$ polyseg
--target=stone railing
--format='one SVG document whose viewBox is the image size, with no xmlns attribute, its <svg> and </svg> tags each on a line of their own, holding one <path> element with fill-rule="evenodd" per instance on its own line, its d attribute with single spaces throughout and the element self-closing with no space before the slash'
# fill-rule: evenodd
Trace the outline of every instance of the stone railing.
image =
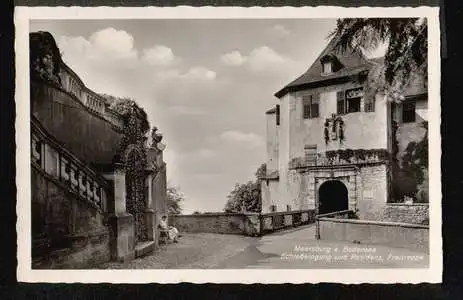
<svg viewBox="0 0 463 300">
<path fill-rule="evenodd" d="M 315 210 L 299 210 L 297 211 L 277 212 L 273 213 L 261 214 L 260 217 L 260 223 L 261 227 L 260 229 L 260 233 L 263 234 L 286 228 L 295 227 L 312 223 L 314 222 Z"/>
<path fill-rule="evenodd" d="M 237 213 L 209 213 L 186 215 L 175 215 L 169 216 L 171 224 L 181 232 L 191 232 L 198 233 L 203 232 L 208 233 L 231 234 L 237 234 L 251 236 L 261 236 L 281 229 L 297 227 L 303 225 L 314 223 L 315 210 L 301 210 L 299 211 L 293 211 L 262 214 L 249 212 Z"/>
<path fill-rule="evenodd" d="M 31 117 L 31 162 L 32 166 L 42 171 L 50 178 L 63 185 L 71 192 L 84 199 L 95 208 L 101 212 L 106 210 L 106 201 L 107 197 L 106 192 L 108 188 L 108 182 L 76 157 L 65 149 L 46 132 L 41 126 L 38 121 Z"/>
<path fill-rule="evenodd" d="M 320 239 L 320 220 L 329 219 L 358 219 L 358 218 L 353 210 L 345 210 L 341 211 L 338 211 L 324 214 L 320 214 L 315 216 L 316 230 L 315 234 L 317 239 Z"/>
<path fill-rule="evenodd" d="M 187 215 L 173 215 L 169 216 L 169 222 L 181 232 L 200 233 L 236 234 L 251 236 L 256 236 L 260 235 L 259 213 L 244 212 L 242 213 L 207 213 Z"/>
<path fill-rule="evenodd" d="M 321 166 L 339 165 L 362 164 L 381 163 L 389 160 L 391 154 L 385 149 L 341 149 L 343 150 L 329 151 L 318 153 L 310 158 L 302 157 L 296 157 L 290 160 L 289 165 L 289 169 L 294 169 Z"/>
<path fill-rule="evenodd" d="M 365 220 L 361 220 L 345 218 L 336 218 L 322 217 L 317 219 L 317 234 L 316 238 L 332 242 L 346 242 L 358 244 L 375 245 L 384 245 L 394 247 L 406 248 L 417 251 L 429 253 L 429 226 L 425 225 L 405 223 Z"/>
<path fill-rule="evenodd" d="M 108 103 L 105 98 L 86 87 L 82 81 L 74 71 L 63 62 L 62 61 L 60 75 L 62 88 L 67 92 L 71 94 L 75 97 L 91 111 L 97 114 L 118 128 L 122 130 L 123 126 L 123 121 L 121 116 L 115 111 L 110 108 Z"/>
</svg>

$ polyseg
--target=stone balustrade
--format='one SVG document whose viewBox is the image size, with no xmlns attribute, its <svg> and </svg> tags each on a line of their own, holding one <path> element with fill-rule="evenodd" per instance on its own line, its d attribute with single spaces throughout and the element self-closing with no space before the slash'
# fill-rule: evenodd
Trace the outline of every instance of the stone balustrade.
<svg viewBox="0 0 463 300">
<path fill-rule="evenodd" d="M 294 169 L 312 167 L 320 166 L 341 165 L 362 164 L 381 163 L 389 160 L 390 156 L 389 152 L 385 149 L 341 149 L 341 150 L 321 152 L 309 157 L 296 157 L 290 160 L 289 165 L 289 169 Z"/>
<path fill-rule="evenodd" d="M 62 147 L 50 136 L 46 132 L 32 117 L 31 122 L 31 164 L 44 172 L 53 179 L 67 186 L 69 190 L 87 201 L 99 210 L 106 211 L 106 189 L 108 184 L 105 179 L 92 170 L 77 158 Z"/>
<path fill-rule="evenodd" d="M 97 114 L 118 128 L 122 130 L 123 126 L 123 121 L 121 116 L 115 111 L 110 108 L 105 98 L 92 91 L 86 87 L 82 81 L 75 72 L 71 69 L 63 62 L 61 66 L 61 70 L 60 75 L 62 88 L 67 92 L 74 96 L 91 111 Z"/>
<path fill-rule="evenodd" d="M 298 211 L 292 211 L 263 214 L 250 212 L 234 213 L 208 213 L 188 215 L 173 215 L 169 217 L 171 224 L 177 228 L 181 232 L 202 232 L 228 234 L 237 234 L 251 236 L 258 236 L 270 233 L 281 229 L 297 227 L 303 225 L 314 223 L 315 210 L 300 210 Z"/>
<path fill-rule="evenodd" d="M 303 225 L 309 224 L 314 222 L 315 210 L 299 210 L 297 211 L 278 212 L 272 213 L 262 214 L 260 215 L 261 223 L 261 234 L 272 232 L 280 229 L 292 227 L 297 227 Z"/>
</svg>

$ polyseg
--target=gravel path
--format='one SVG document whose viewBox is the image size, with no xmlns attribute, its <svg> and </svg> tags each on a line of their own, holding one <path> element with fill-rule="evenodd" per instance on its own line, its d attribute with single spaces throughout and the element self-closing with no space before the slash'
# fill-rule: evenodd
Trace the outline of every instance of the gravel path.
<svg viewBox="0 0 463 300">
<path fill-rule="evenodd" d="M 187 269 L 191 268 L 202 269 L 211 268 L 223 261 L 243 251 L 253 240 L 254 238 L 236 235 L 224 235 L 205 233 L 197 233 L 193 234 L 187 233 L 183 233 L 178 243 L 171 243 L 163 245 L 151 255 L 143 257 L 124 263 L 111 262 L 100 265 L 98 269 Z"/>
<path fill-rule="evenodd" d="M 157 250 L 153 254 L 124 263 L 109 262 L 98 267 L 104 269 L 209 269 L 263 268 L 278 269 L 348 268 L 426 268 L 429 263 L 429 255 L 411 250 L 378 245 L 359 245 L 347 242 L 334 242 L 314 240 L 314 226 L 310 225 L 291 230 L 270 234 L 260 238 L 255 238 L 237 235 L 214 234 L 208 233 L 184 233 L 178 243 L 170 243 L 162 246 Z"/>
</svg>

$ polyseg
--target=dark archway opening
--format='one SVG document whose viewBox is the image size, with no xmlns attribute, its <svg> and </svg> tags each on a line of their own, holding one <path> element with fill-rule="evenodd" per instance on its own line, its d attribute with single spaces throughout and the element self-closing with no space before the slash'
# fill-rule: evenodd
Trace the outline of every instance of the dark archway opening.
<svg viewBox="0 0 463 300">
<path fill-rule="evenodd" d="M 346 186 L 342 182 L 335 180 L 330 180 L 322 184 L 319 189 L 319 214 L 324 214 L 339 211 L 348 210 L 348 192 Z"/>
</svg>

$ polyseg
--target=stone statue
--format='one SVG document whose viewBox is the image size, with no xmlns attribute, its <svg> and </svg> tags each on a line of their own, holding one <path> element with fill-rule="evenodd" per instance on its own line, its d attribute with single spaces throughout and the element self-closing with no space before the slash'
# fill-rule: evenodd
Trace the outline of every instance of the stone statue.
<svg viewBox="0 0 463 300">
<path fill-rule="evenodd" d="M 160 143 L 163 137 L 162 134 L 157 132 L 158 130 L 158 129 L 155 125 L 152 129 L 151 134 L 152 143 L 151 147 L 153 148 L 157 148 L 158 143 Z"/>
</svg>

